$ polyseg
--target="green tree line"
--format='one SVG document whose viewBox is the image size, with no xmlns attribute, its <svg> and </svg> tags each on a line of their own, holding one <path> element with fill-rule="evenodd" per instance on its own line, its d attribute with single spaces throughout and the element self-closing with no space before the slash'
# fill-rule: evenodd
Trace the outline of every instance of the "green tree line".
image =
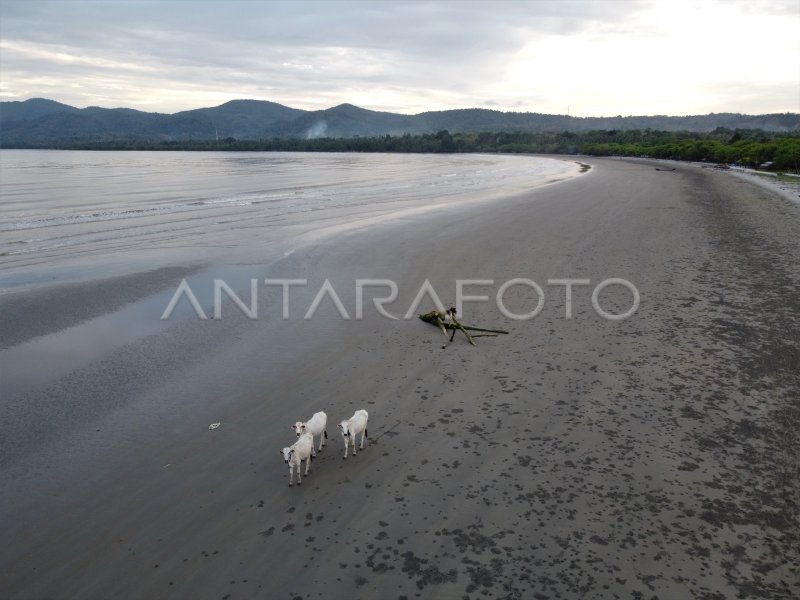
<svg viewBox="0 0 800 600">
<path fill-rule="evenodd" d="M 343 138 L 278 138 L 259 140 L 238 140 L 233 138 L 201 141 L 159 141 L 126 138 L 97 141 L 81 140 L 40 145 L 47 148 L 98 150 L 273 151 L 326 152 L 458 153 L 475 152 L 569 154 L 640 157 L 733 164 L 754 167 L 769 163 L 770 170 L 800 172 L 800 132 L 778 133 L 759 130 L 734 130 L 719 128 L 712 132 L 704 133 L 645 130 L 613 130 L 582 132 L 542 133 L 508 132 L 452 133 L 445 130 L 430 134 Z"/>
</svg>

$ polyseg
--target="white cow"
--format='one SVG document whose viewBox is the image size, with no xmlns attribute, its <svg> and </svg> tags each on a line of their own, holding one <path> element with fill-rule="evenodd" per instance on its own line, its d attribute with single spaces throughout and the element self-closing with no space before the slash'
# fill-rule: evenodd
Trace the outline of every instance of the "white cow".
<svg viewBox="0 0 800 600">
<path fill-rule="evenodd" d="M 353 448 L 353 456 L 357 455 L 356 448 L 356 435 L 362 433 L 360 449 L 363 449 L 365 436 L 367 438 L 367 427 L 368 415 L 367 411 L 362 409 L 355 412 L 353 416 L 348 420 L 342 421 L 338 426 L 342 435 L 345 447 L 344 459 L 348 456 L 349 443 L 352 442 Z"/>
<path fill-rule="evenodd" d="M 289 485 L 291 488 L 293 481 L 293 473 L 296 466 L 298 477 L 298 485 L 302 484 L 301 472 L 302 462 L 306 461 L 305 475 L 308 475 L 312 456 L 313 444 L 313 437 L 309 432 L 300 436 L 298 440 L 290 447 L 283 448 L 279 453 L 283 455 L 285 461 L 289 466 Z"/>
<path fill-rule="evenodd" d="M 324 447 L 327 436 L 326 426 L 327 422 L 327 418 L 326 413 L 321 411 L 316 413 L 306 422 L 297 422 L 292 426 L 298 437 L 305 433 L 310 433 L 313 437 L 320 436 L 319 451 Z M 314 450 L 312 444 L 312 454 L 317 455 Z"/>
</svg>

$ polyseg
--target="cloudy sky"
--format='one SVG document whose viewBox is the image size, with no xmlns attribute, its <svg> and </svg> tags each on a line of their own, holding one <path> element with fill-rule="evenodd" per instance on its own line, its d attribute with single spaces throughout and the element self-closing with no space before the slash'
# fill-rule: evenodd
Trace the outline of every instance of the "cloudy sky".
<svg viewBox="0 0 800 600">
<path fill-rule="evenodd" d="M 375 110 L 409 113 L 452 108 L 479 107 L 585 116 L 647 114 L 800 112 L 800 0 L 685 0 L 532 0 L 512 2 L 426 1 L 238 1 L 166 0 L 154 1 L 0 0 L 0 100 L 46 97 L 76 106 L 130 107 L 148 111 L 169 112 L 214 105 L 236 98 L 266 99 L 302 109 L 320 109 L 347 102 Z"/>
</svg>

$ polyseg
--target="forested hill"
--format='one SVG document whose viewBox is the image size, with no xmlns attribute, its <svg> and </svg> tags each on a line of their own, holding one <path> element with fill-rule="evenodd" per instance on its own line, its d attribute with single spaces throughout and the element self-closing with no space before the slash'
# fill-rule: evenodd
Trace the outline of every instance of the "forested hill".
<svg viewBox="0 0 800 600">
<path fill-rule="evenodd" d="M 0 146 L 10 148 L 61 146 L 65 144 L 143 142 L 151 143 L 233 139 L 239 140 L 345 138 L 426 134 L 446 130 L 452 133 L 503 132 L 539 133 L 643 130 L 709 132 L 718 128 L 760 130 L 771 132 L 800 132 L 800 113 L 754 115 L 723 113 L 675 117 L 659 116 L 575 117 L 563 115 L 505 112 L 477 108 L 430 112 L 410 115 L 373 111 L 347 104 L 319 111 L 305 111 L 266 101 L 234 100 L 217 107 L 196 109 L 172 114 L 150 113 L 125 108 L 109 109 L 97 107 L 78 108 L 46 99 L 32 99 L 20 102 L 0 102 Z"/>
</svg>

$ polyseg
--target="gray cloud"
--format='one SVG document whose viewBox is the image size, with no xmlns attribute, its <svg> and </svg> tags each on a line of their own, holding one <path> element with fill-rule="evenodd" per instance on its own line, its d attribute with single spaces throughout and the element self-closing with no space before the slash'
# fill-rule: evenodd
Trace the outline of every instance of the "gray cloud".
<svg viewBox="0 0 800 600">
<path fill-rule="evenodd" d="M 176 110 L 237 97 L 262 97 L 302 108 L 322 108 L 338 101 L 351 101 L 372 108 L 407 112 L 470 105 L 478 98 L 490 98 L 498 108 L 521 107 L 531 90 L 509 93 L 505 72 L 525 46 L 546 37 L 577 38 L 581 36 L 650 35 L 637 16 L 646 15 L 652 2 L 641 1 L 372 2 L 294 1 L 114 1 L 30 0 L 0 4 L 3 36 L 1 90 L 5 100 L 41 95 L 81 106 L 92 102 L 157 110 Z M 792 16 L 791 2 L 772 2 L 768 10 Z M 623 81 L 624 65 L 603 65 L 613 80 Z M 555 55 L 541 60 L 559 60 Z"/>
<path fill-rule="evenodd" d="M 194 38 L 213 42 L 225 39 L 282 46 L 320 46 L 339 45 L 388 49 L 401 43 L 408 52 L 427 52 L 434 48 L 445 50 L 493 47 L 516 44 L 521 34 L 530 30 L 549 31 L 565 34 L 579 31 L 588 24 L 600 21 L 614 22 L 623 15 L 643 8 L 647 4 L 637 1 L 576 2 L 547 0 L 529 2 L 391 2 L 271 1 L 174 1 L 92 2 L 29 0 L 23 3 L 5 3 L 3 9 L 5 35 L 23 34 L 26 38 L 43 42 L 76 43 L 123 47 L 139 32 L 146 37 L 153 34 L 161 43 Z M 159 39 L 158 33 L 168 34 Z"/>
</svg>

